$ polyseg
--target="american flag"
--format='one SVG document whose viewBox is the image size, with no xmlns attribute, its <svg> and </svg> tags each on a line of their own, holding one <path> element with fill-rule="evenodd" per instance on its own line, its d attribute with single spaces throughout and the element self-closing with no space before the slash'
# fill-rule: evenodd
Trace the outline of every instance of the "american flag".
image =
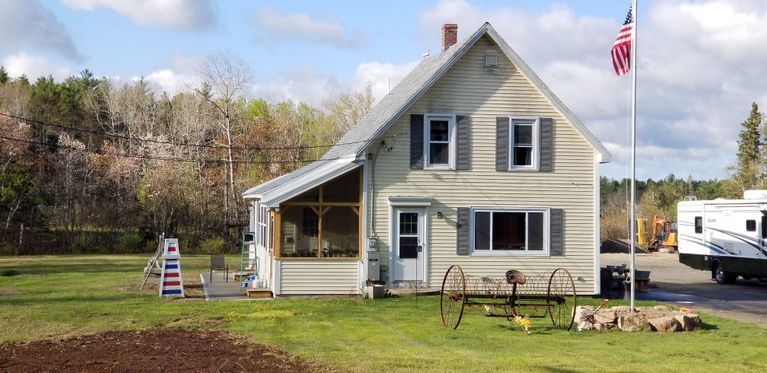
<svg viewBox="0 0 767 373">
<path fill-rule="evenodd" d="M 631 66 L 631 47 L 634 23 L 632 8 L 630 8 L 624 23 L 619 31 L 611 51 L 612 60 L 613 66 L 617 75 L 620 76 L 628 73 Z"/>
</svg>

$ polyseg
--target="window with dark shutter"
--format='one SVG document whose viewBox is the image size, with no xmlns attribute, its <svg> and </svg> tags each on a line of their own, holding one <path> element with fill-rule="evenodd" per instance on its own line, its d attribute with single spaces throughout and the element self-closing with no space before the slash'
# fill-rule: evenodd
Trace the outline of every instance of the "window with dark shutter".
<svg viewBox="0 0 767 373">
<path fill-rule="evenodd" d="M 470 220 L 471 208 L 457 208 L 456 231 L 456 254 L 458 255 L 465 256 L 470 254 L 470 245 L 469 241 L 470 237 Z"/>
<path fill-rule="evenodd" d="M 539 142 L 540 146 L 539 156 L 540 154 L 539 171 L 544 172 L 552 172 L 554 167 L 554 131 L 552 118 L 540 118 L 540 138 Z"/>
<path fill-rule="evenodd" d="M 469 116 L 459 115 L 456 117 L 457 127 L 456 125 L 457 133 L 457 139 L 456 170 L 471 170 L 471 121 Z"/>
<path fill-rule="evenodd" d="M 424 127 L 424 115 L 420 114 L 413 114 L 410 118 L 410 169 L 423 169 L 424 165 L 423 143 Z"/>
<path fill-rule="evenodd" d="M 553 120 L 549 118 L 522 118 L 496 117 L 496 170 L 501 171 L 527 170 L 547 172 L 553 171 L 553 157 L 554 153 L 553 144 Z"/>
<path fill-rule="evenodd" d="M 560 256 L 565 254 L 564 231 L 564 209 L 552 208 L 550 211 L 550 256 Z"/>
<path fill-rule="evenodd" d="M 496 117 L 496 171 L 508 171 L 509 147 L 509 117 Z"/>
</svg>

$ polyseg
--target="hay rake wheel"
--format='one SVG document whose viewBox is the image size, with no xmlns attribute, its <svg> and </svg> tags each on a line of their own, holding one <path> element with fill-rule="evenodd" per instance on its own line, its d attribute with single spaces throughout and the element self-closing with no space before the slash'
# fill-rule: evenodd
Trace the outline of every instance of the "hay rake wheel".
<svg viewBox="0 0 767 373">
<path fill-rule="evenodd" d="M 447 271 L 443 279 L 440 296 L 440 309 L 442 321 L 445 326 L 452 329 L 457 329 L 461 321 L 466 303 L 466 281 L 465 276 L 461 268 L 456 265 L 452 265 Z"/>
<path fill-rule="evenodd" d="M 563 268 L 558 268 L 552 274 L 549 280 L 547 296 L 547 301 L 549 305 L 548 310 L 553 326 L 559 328 L 570 330 L 574 322 L 576 306 L 576 292 L 574 283 L 569 271 Z"/>
</svg>

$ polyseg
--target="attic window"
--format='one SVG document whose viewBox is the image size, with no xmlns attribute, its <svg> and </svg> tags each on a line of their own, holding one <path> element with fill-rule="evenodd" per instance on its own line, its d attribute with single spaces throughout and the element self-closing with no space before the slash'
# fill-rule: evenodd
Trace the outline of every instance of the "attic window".
<svg viewBox="0 0 767 373">
<path fill-rule="evenodd" d="M 488 68 L 496 68 L 498 65 L 498 59 L 497 55 L 485 55 L 485 67 Z"/>
</svg>

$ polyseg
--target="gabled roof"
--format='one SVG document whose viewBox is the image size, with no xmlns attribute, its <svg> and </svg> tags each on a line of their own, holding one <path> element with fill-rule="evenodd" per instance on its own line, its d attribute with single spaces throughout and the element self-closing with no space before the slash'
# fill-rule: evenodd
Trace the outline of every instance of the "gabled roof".
<svg viewBox="0 0 767 373">
<path fill-rule="evenodd" d="M 600 154 L 602 163 L 610 162 L 611 154 L 590 132 L 582 122 L 571 112 L 522 59 L 505 41 L 487 21 L 473 34 L 457 43 L 441 54 L 427 57 L 418 65 L 354 127 L 326 154 L 324 158 L 331 158 L 353 154 L 358 157 L 364 153 L 369 145 L 375 142 L 403 114 L 425 93 L 483 36 L 487 35 L 495 42 L 508 58 L 548 100 L 551 104 L 565 116 L 568 120 Z"/>
<path fill-rule="evenodd" d="M 544 96 L 579 132 L 595 149 L 601 156 L 600 162 L 607 163 L 612 159 L 610 153 L 590 132 L 582 122 L 571 112 L 506 42 L 489 23 L 485 23 L 471 35 L 452 46 L 440 54 L 426 57 L 399 83 L 333 147 L 319 160 L 292 172 L 254 187 L 242 194 L 245 199 L 261 199 L 263 203 L 267 197 L 272 204 L 278 204 L 285 200 L 278 197 L 296 195 L 288 190 L 276 191 L 283 188 L 307 190 L 329 179 L 320 177 L 324 172 L 337 176 L 337 170 L 344 169 L 356 159 L 363 158 L 368 146 L 375 142 L 425 93 L 481 38 L 486 35 L 492 39 L 510 60 Z"/>
</svg>

